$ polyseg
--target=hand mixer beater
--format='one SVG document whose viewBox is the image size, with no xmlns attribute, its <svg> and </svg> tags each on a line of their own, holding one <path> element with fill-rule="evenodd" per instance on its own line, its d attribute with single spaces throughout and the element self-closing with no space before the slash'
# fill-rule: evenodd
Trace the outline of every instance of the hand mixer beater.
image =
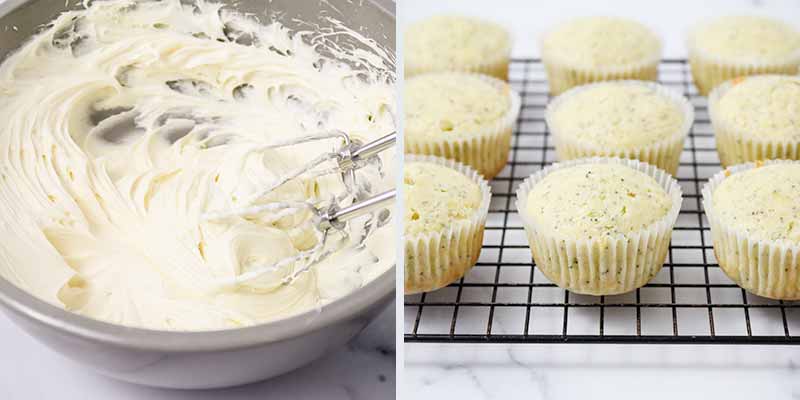
<svg viewBox="0 0 800 400">
<path fill-rule="evenodd" d="M 340 205 L 341 199 L 333 200 L 329 206 L 319 207 L 311 201 L 278 201 L 255 205 L 249 205 L 266 196 L 291 180 L 303 178 L 310 179 L 332 174 L 340 174 L 344 185 L 351 189 L 356 187 L 356 171 L 376 159 L 379 153 L 394 146 L 396 142 L 396 131 L 371 142 L 364 144 L 352 140 L 348 134 L 340 131 L 326 133 L 304 136 L 277 143 L 262 146 L 261 149 L 277 149 L 322 140 L 339 140 L 342 144 L 333 151 L 324 153 L 314 158 L 310 162 L 291 171 L 275 181 L 263 190 L 253 195 L 245 201 L 246 206 L 228 210 L 207 212 L 203 218 L 207 220 L 216 220 L 236 216 L 243 216 L 267 213 L 269 221 L 276 221 L 281 218 L 304 211 L 310 211 L 311 217 L 308 222 L 312 229 L 317 241 L 310 249 L 301 251 L 297 254 L 274 263 L 256 268 L 220 282 L 221 286 L 235 286 L 254 279 L 262 275 L 289 266 L 294 266 L 293 271 L 282 281 L 286 285 L 336 251 L 336 248 L 327 248 L 328 240 L 332 229 L 343 233 L 348 221 L 387 207 L 396 198 L 396 190 L 392 189 L 365 199 L 358 199 L 350 205 Z M 322 167 L 332 163 L 333 167 Z"/>
</svg>

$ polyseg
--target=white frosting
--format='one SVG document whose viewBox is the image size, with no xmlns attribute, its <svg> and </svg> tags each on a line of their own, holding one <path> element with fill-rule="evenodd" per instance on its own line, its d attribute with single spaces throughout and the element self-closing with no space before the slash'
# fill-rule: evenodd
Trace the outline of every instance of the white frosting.
<svg viewBox="0 0 800 400">
<path fill-rule="evenodd" d="M 63 14 L 0 66 L 0 234 L 0 275 L 44 300 L 84 315 L 115 323 L 159 329 L 192 330 L 221 329 L 271 321 L 312 309 L 355 290 L 391 267 L 395 258 L 391 225 L 384 225 L 358 246 L 365 231 L 375 228 L 377 219 L 365 217 L 349 224 L 350 238 L 331 240 L 338 252 L 288 284 L 281 283 L 293 272 L 290 266 L 243 284 L 219 289 L 218 283 L 310 248 L 314 242 L 308 214 L 289 216 L 272 221 L 265 215 L 205 221 L 202 213 L 241 206 L 284 173 L 335 147 L 332 141 L 268 150 L 263 145 L 336 128 L 366 141 L 393 131 L 393 90 L 384 52 L 367 42 L 375 51 L 327 49 L 350 62 L 346 64 L 322 58 L 317 51 L 326 43 L 325 35 L 308 32 L 291 35 L 279 24 L 262 25 L 202 0 L 188 6 L 177 0 L 155 2 L 103 1 L 83 10 Z M 291 182 L 266 198 L 253 199 L 256 204 L 279 200 L 312 200 L 322 205 L 347 191 L 337 175 Z M 359 172 L 360 194 L 381 192 L 392 178 L 382 178 L 376 166 Z"/>
</svg>

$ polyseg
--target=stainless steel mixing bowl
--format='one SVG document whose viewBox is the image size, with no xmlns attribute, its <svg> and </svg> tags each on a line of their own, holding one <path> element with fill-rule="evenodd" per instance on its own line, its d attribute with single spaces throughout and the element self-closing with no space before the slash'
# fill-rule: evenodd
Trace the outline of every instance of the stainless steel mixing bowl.
<svg viewBox="0 0 800 400">
<path fill-rule="evenodd" d="M 145 385 L 174 388 L 211 388 L 237 385 L 265 379 L 293 370 L 348 342 L 394 299 L 395 272 L 392 268 L 364 287 L 322 308 L 276 322 L 238 329 L 206 332 L 175 332 L 140 329 L 111 324 L 77 315 L 38 299 L 0 277 L 0 303 L 11 319 L 31 335 L 49 347 L 108 376 Z M 347 0 L 241 0 L 225 1 L 241 11 L 264 15 L 265 9 L 281 11 L 282 22 L 290 28 L 299 28 L 294 18 L 326 25 L 321 16 L 331 16 L 391 50 L 395 50 L 395 27 L 394 2 L 390 0 L 366 0 L 358 2 Z M 18 47 L 39 28 L 70 7 L 62 1 L 46 0 L 7 0 L 0 3 L 0 59 Z"/>
</svg>

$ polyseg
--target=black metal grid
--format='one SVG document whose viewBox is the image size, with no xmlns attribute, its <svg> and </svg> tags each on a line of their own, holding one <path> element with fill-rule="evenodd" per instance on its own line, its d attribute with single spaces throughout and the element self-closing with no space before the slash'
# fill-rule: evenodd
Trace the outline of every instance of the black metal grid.
<svg viewBox="0 0 800 400">
<path fill-rule="evenodd" d="M 664 60 L 659 67 L 660 83 L 686 94 L 695 107 L 695 122 L 685 145 L 677 178 L 684 192 L 684 199 L 664 268 L 650 283 L 632 293 L 614 296 L 583 296 L 560 289 L 545 278 L 532 262 L 526 237 L 515 207 L 515 189 L 522 181 L 534 172 L 555 161 L 555 153 L 543 118 L 544 108 L 549 99 L 544 70 L 539 59 L 515 59 L 510 66 L 510 84 L 522 95 L 522 111 L 518 121 L 508 166 L 491 182 L 493 194 L 481 256 L 478 263 L 463 279 L 438 291 L 405 297 L 405 342 L 494 342 L 567 343 L 572 342 L 728 344 L 800 344 L 800 303 L 769 300 L 745 292 L 723 274 L 714 257 L 707 220 L 702 210 L 701 188 L 720 168 L 705 99 L 696 93 L 686 60 Z"/>
</svg>

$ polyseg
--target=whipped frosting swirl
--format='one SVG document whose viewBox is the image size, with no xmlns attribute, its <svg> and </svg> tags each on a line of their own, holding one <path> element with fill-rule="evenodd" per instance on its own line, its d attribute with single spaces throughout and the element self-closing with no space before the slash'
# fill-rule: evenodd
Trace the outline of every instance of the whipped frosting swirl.
<svg viewBox="0 0 800 400">
<path fill-rule="evenodd" d="M 313 32 L 292 33 L 277 22 L 266 25 L 206 1 L 97 1 L 85 9 L 64 13 L 0 65 L 0 236 L 0 275 L 38 297 L 77 313 L 118 324 L 166 330 L 203 330 L 224 329 L 272 321 L 313 309 L 359 288 L 394 265 L 393 231 L 385 216 L 371 215 L 349 223 L 346 234 L 336 238 L 334 255 L 287 284 L 293 266 L 270 272 L 242 284 L 220 288 L 216 284 L 306 250 L 316 244 L 308 212 L 275 218 L 263 214 L 208 221 L 203 213 L 274 201 L 302 201 L 324 206 L 335 199 L 347 202 L 386 189 L 391 181 L 390 155 L 385 155 L 382 169 L 376 164 L 359 172 L 358 187 L 348 189 L 337 175 L 291 181 L 264 198 L 251 198 L 283 174 L 334 148 L 333 140 L 269 150 L 266 145 L 309 134 L 340 129 L 361 140 L 371 140 L 394 130 L 393 73 L 383 51 L 370 43 L 376 51 L 328 49 L 329 53 L 342 56 L 343 62 L 320 55 L 321 38 Z"/>
</svg>

